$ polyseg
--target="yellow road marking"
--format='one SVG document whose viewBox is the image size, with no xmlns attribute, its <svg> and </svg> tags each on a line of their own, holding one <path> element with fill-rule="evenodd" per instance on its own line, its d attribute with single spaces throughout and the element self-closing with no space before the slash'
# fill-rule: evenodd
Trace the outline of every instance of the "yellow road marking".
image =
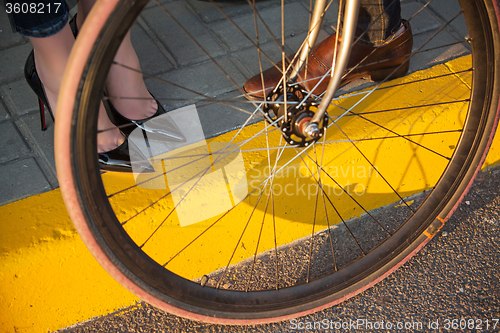
<svg viewBox="0 0 500 333">
<path fill-rule="evenodd" d="M 120 221 L 127 221 L 125 228 L 130 237 L 153 259 L 170 270 L 188 279 L 195 279 L 273 248 L 275 229 L 277 247 L 312 234 L 313 210 L 308 208 L 316 205 L 318 171 L 313 160 L 304 155 L 304 159 L 296 159 L 274 177 L 272 190 L 276 197 L 273 203 L 275 215 L 270 214 L 267 200 L 270 188 L 266 188 L 260 200 L 260 184 L 269 176 L 269 164 L 266 150 L 244 152 L 248 149 L 266 147 L 266 135 L 259 136 L 242 147 L 243 164 L 241 174 L 248 182 L 248 192 L 253 193 L 221 220 L 230 206 L 229 181 L 213 177 L 199 181 L 203 171 L 213 159 L 210 153 L 209 158 L 195 159 L 213 150 L 206 148 L 217 143 L 222 147 L 233 140 L 234 132 L 229 132 L 208 141 L 209 145 L 196 143 L 182 148 L 181 155 L 173 151 L 162 156 L 176 165 L 190 159 L 195 160 L 174 173 L 178 175 L 172 185 L 166 176 L 161 189 L 136 188 L 112 199 L 112 205 Z M 368 211 L 401 200 L 387 184 L 386 179 L 404 197 L 432 188 L 447 165 L 449 160 L 421 147 L 430 147 L 439 154 L 449 157 L 458 142 L 460 131 L 423 136 L 417 134 L 462 128 L 469 102 L 407 108 L 409 100 L 416 105 L 427 105 L 437 101 L 464 101 L 470 97 L 469 85 L 463 83 L 471 80 L 471 72 L 447 76 L 453 67 L 454 72 L 469 69 L 470 57 L 457 60 L 389 82 L 385 86 L 436 76 L 442 76 L 418 85 L 412 84 L 377 90 L 353 111 L 366 113 L 363 118 L 347 116 L 338 121 L 344 134 L 333 125 L 327 133 L 326 142 L 337 142 L 317 146 L 317 156 L 324 154 L 323 164 L 326 170 L 336 181 L 322 175 L 323 188 L 337 209 L 327 205 L 328 223 L 333 224 L 342 222 L 336 212 L 346 221 L 364 213 L 360 206 L 352 205 L 352 198 L 342 192 L 347 191 Z M 132 175 L 107 174 L 104 181 L 108 194 L 134 184 Z M 335 102 L 339 107 L 330 108 L 328 112 L 333 119 L 358 101 L 356 97 L 347 97 Z M 247 127 L 234 142 L 240 142 L 261 132 L 266 123 L 261 122 Z M 319 209 L 315 220 L 314 232 L 327 228 L 327 218 L 323 209 Z M 346 138 L 346 133 L 351 140 L 392 137 L 392 139 L 360 141 L 356 144 L 373 164 L 368 164 Z M 209 208 L 211 214 L 186 226 L 183 222 L 184 215 L 195 217 Z M 296 155 L 295 149 L 291 148 L 284 151 L 278 166 L 284 165 Z M 279 146 L 280 134 L 275 131 L 269 135 L 270 147 Z M 145 212 L 135 216 L 157 198 L 165 197 Z M 406 135 L 420 145 L 395 137 L 395 133 Z M 175 187 L 184 180 L 190 180 L 189 185 L 180 190 Z M 184 196 L 181 202 L 170 197 L 170 192 Z M 165 219 L 165 213 L 177 206 L 176 213 Z M 229 160 L 211 169 L 223 169 Z M 365 119 L 384 125 L 383 129 Z M 227 172 L 228 176 L 235 178 L 237 173 Z M 393 170 L 406 170 L 403 175 Z M 375 113 L 388 108 L 390 112 Z M 274 150 L 270 155 L 274 156 L 279 153 Z M 309 156 L 315 154 L 309 148 Z"/>
<path fill-rule="evenodd" d="M 112 280 L 107 274 L 92 258 L 75 232 L 66 213 L 59 190 L 55 190 L 0 207 L 0 332 L 38 332 L 53 331 L 83 321 L 110 313 L 135 303 L 138 299 Z M 499 164 L 500 160 L 500 136 L 497 135 L 483 168 Z M 287 235 L 282 235 L 283 243 L 311 231 L 311 225 L 294 224 Z M 254 250 L 251 239 L 244 238 L 237 256 L 242 259 L 250 256 Z M 196 276 L 217 266 L 217 262 L 206 260 L 203 269 L 185 273 Z M 458 71 L 461 65 L 468 62 L 467 57 L 452 61 L 447 68 Z M 110 176 L 111 186 L 122 186 L 126 178 L 122 175 Z M 353 182 L 360 179 L 354 169 L 354 173 L 346 174 L 345 178 Z M 375 101 L 366 99 L 366 107 L 376 107 L 382 100 Z M 132 213 L 132 208 L 124 206 L 122 212 L 125 216 Z M 384 96 L 387 98 L 405 98 L 404 93 L 397 96 Z M 135 198 L 134 200 L 148 202 L 149 198 Z M 443 71 L 443 66 L 428 71 Z M 185 228 L 185 230 L 199 228 L 194 225 Z M 248 232 L 257 233 L 258 227 Z M 176 267 L 180 270 L 189 269 L 185 267 Z M 292 208 L 287 213 L 296 213 Z M 308 170 L 300 169 L 306 175 Z M 436 92 L 435 97 L 443 98 Z M 355 123 L 349 126 L 354 129 Z"/>
</svg>

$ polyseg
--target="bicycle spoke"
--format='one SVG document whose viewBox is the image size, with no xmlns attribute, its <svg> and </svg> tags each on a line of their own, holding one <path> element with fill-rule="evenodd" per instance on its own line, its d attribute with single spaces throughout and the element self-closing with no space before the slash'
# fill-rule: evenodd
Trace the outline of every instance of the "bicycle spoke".
<svg viewBox="0 0 500 333">
<path fill-rule="evenodd" d="M 220 218 L 212 224 L 200 234 L 197 236 L 169 260 L 164 266 L 165 266 L 181 253 L 188 247 L 197 240 L 204 234 L 214 225 L 218 222 L 236 207 L 240 204 L 254 192 L 259 188 L 262 186 L 265 188 L 266 184 L 268 183 L 272 176 L 271 174 L 268 178 L 263 181 L 257 186 L 255 188 L 252 192 L 248 193 L 244 198 L 237 203 Z M 284 168 L 296 158 L 299 156 L 295 156 L 294 159 L 288 162 L 283 166 L 275 172 L 278 172 Z M 278 155 L 277 160 L 279 160 L 279 156 Z M 261 193 L 262 194 L 264 190 L 264 189 L 263 189 Z"/>
<path fill-rule="evenodd" d="M 312 228 L 310 241 L 309 256 L 307 272 L 306 283 L 309 283 L 310 276 L 311 270 L 311 265 L 313 256 L 312 251 L 313 253 L 314 238 L 316 222 L 317 214 L 318 199 L 319 189 L 321 187 L 321 183 L 319 180 L 318 183 L 314 207 L 313 220 L 313 224 Z M 316 152 L 315 146 L 314 144 L 313 149 L 315 156 L 316 164 L 318 164 Z M 310 175 L 314 177 L 313 173 Z"/>
<path fill-rule="evenodd" d="M 450 157 L 445 156 L 415 141 L 408 138 L 407 135 L 402 135 L 382 125 L 370 120 L 363 116 L 358 114 L 351 111 L 349 112 L 356 116 L 357 116 L 362 119 L 379 127 L 393 134 L 397 137 L 404 139 L 411 143 L 427 150 L 449 161 Z M 338 126 L 334 120 L 333 123 L 337 125 Z"/>
<path fill-rule="evenodd" d="M 225 268 L 218 281 L 216 285 L 216 288 L 218 288 L 225 277 L 227 271 L 236 252 L 245 232 L 256 209 L 265 190 L 265 186 L 264 186 L 250 215 L 245 225 L 237 242 Z"/>
<path fill-rule="evenodd" d="M 215 8 L 234 26 L 258 51 L 259 57 L 259 62 L 260 60 L 260 56 L 263 55 L 267 58 L 266 59 L 270 61 L 273 67 L 278 68 L 276 69 L 281 70 L 265 52 L 263 52 L 259 45 L 257 22 L 256 18 L 257 16 L 257 12 L 254 3 L 253 5 L 247 0 L 252 8 L 254 12 L 255 21 L 256 33 L 257 42 L 254 42 L 236 23 L 217 5 L 213 0 L 209 0 Z M 269 33 L 271 34 L 271 31 L 266 27 L 267 28 Z M 261 73 L 262 71 L 262 66 L 261 68 Z"/>
<path fill-rule="evenodd" d="M 168 171 L 164 172 L 153 177 L 135 184 L 131 186 L 111 194 L 108 194 L 108 198 L 112 197 L 123 192 L 144 184 L 163 176 L 170 172 L 175 171 L 192 163 L 200 160 L 206 157 L 209 157 L 209 154 L 203 154 L 196 160 L 177 167 Z M 273 124 L 279 120 L 279 119 L 265 127 L 265 129 L 254 136 L 240 142 L 236 145 L 234 149 L 227 153 L 224 157 L 234 152 L 253 139 L 263 135 L 262 132 L 268 128 L 275 125 Z M 240 129 L 233 139 L 238 136 L 236 135 L 243 129 Z M 272 130 L 267 132 L 273 132 L 275 129 Z M 225 149 L 232 146 L 228 145 Z M 186 155 L 189 157 L 194 155 Z M 195 175 L 196 177 L 201 171 Z"/>
<path fill-rule="evenodd" d="M 456 15 L 448 22 L 444 25 L 425 42 L 414 52 L 410 54 L 407 60 L 396 68 L 384 79 L 380 82 L 373 88 L 363 97 L 352 106 L 343 113 L 341 117 L 334 121 L 337 121 L 356 107 L 363 101 L 379 88 L 382 84 L 389 80 L 395 72 L 405 64 L 419 51 L 432 40 L 452 22 L 462 14 L 462 11 Z"/>
<path fill-rule="evenodd" d="M 317 162 L 310 156 L 306 153 L 305 155 L 323 171 L 338 187 L 342 189 L 343 193 L 345 193 L 351 200 L 355 202 L 357 206 L 361 208 L 367 215 L 371 217 L 373 221 L 377 223 L 388 235 L 389 236 L 391 236 L 391 234 L 386 228 L 382 226 L 380 222 L 362 205 L 342 186 L 328 173 L 326 172 L 322 166 L 319 166 Z M 332 202 L 329 199 L 330 203 Z M 396 194 L 399 196 L 397 192 Z"/>
<path fill-rule="evenodd" d="M 381 176 L 384 181 L 391 189 L 400 199 L 412 212 L 413 213 L 415 212 L 401 196 L 399 193 L 381 173 L 366 156 L 359 148 L 355 143 L 351 141 L 352 144 L 363 158 L 364 160 L 368 162 L 373 169 Z M 337 128 L 340 130 L 349 140 L 349 138 L 345 133 L 340 127 Z"/>
<path fill-rule="evenodd" d="M 290 167 L 295 160 L 300 159 L 302 165 L 306 165 L 309 176 L 317 188 L 310 206 L 311 214 L 311 227 L 307 241 L 307 266 L 304 266 L 305 282 L 310 282 L 313 277 L 313 269 L 316 259 L 316 247 L 320 245 L 316 235 L 319 231 L 318 220 L 322 220 L 325 226 L 329 251 L 332 257 L 332 271 L 336 272 L 340 269 L 336 254 L 333 228 L 337 222 L 332 220 L 332 211 L 336 214 L 340 223 L 347 232 L 361 255 L 365 256 L 367 252 L 351 227 L 349 218 L 345 220 L 327 193 L 323 179 L 325 173 L 327 179 L 333 183 L 353 205 L 359 208 L 390 237 L 391 233 L 371 212 L 370 208 L 366 207 L 325 170 L 325 155 L 328 150 L 335 149 L 337 144 L 350 144 L 361 158 L 370 168 L 375 170 L 385 184 L 413 214 L 414 210 L 390 182 L 374 165 L 357 144 L 367 142 L 394 140 L 404 140 L 414 146 L 409 147 L 416 155 L 416 147 L 421 148 L 445 159 L 450 159 L 429 145 L 419 139 L 432 135 L 460 135 L 462 131 L 461 127 L 442 129 L 430 128 L 412 133 L 405 133 L 382 122 L 370 119 L 369 115 L 379 115 L 409 111 L 418 112 L 422 110 L 443 106 L 470 103 L 470 98 L 466 98 L 435 102 L 406 105 L 399 107 L 385 107 L 374 110 L 355 111 L 354 107 L 375 92 L 392 88 L 407 87 L 431 80 L 437 80 L 455 76 L 459 79 L 460 75 L 471 72 L 472 68 L 449 73 L 440 74 L 432 77 L 418 78 L 402 81 L 395 84 L 388 84 L 382 85 L 387 79 L 380 82 L 366 92 L 351 92 L 333 99 L 331 105 L 344 111 L 339 115 L 331 113 L 328 117 L 332 121 L 325 130 L 330 130 L 334 124 L 345 139 L 328 139 L 325 134 L 322 141 L 313 144 L 314 155 L 308 153 L 306 148 L 298 150 L 295 146 L 280 143 L 283 139 L 278 130 L 279 119 L 272 120 L 267 117 L 267 121 L 263 122 L 265 128 L 247 137 L 243 133 L 251 121 L 262 121 L 266 117 L 258 102 L 243 100 L 245 93 L 219 64 L 181 25 L 164 6 L 160 5 L 162 11 L 173 20 L 176 24 L 219 69 L 229 80 L 239 93 L 228 98 L 213 97 L 206 93 L 200 93 L 188 87 L 169 80 L 142 73 L 141 74 L 165 85 L 173 87 L 193 95 L 193 98 L 170 98 L 158 97 L 158 101 L 193 103 L 201 110 L 210 106 L 220 105 L 249 115 L 242 126 L 233 133 L 228 133 L 228 143 L 225 148 L 212 150 L 208 153 L 198 153 L 194 151 L 178 156 L 167 156 L 163 158 L 164 162 L 172 163 L 173 167 L 164 166 L 163 171 L 147 180 L 142 180 L 133 185 L 108 194 L 109 198 L 117 196 L 161 177 L 165 177 L 175 172 L 210 157 L 210 163 L 194 174 L 189 176 L 179 184 L 173 187 L 120 223 L 124 225 L 143 214 L 171 196 L 190 182 L 194 182 L 181 197 L 171 210 L 165 214 L 164 220 L 152 231 L 140 247 L 142 248 L 172 216 L 178 206 L 191 192 L 201 178 L 214 167 L 217 160 L 221 160 L 233 153 L 250 154 L 263 152 L 270 172 L 264 179 L 259 180 L 260 184 L 256 187 L 241 200 L 232 203 L 232 208 L 195 236 L 176 252 L 172 254 L 164 264 L 166 266 L 209 231 L 219 221 L 226 219 L 252 194 L 259 194 L 258 200 L 252 207 L 250 216 L 242 226 L 236 244 L 228 254 L 228 260 L 225 264 L 217 283 L 217 288 L 221 287 L 225 275 L 233 263 L 238 248 L 249 229 L 251 224 L 258 216 L 254 214 L 257 209 L 262 209 L 263 216 L 255 235 L 255 242 L 244 281 L 246 291 L 250 291 L 258 280 L 256 277 L 258 257 L 266 248 L 261 248 L 265 230 L 271 227 L 273 233 L 272 242 L 273 254 L 272 265 L 275 269 L 274 288 L 280 289 L 280 250 L 282 246 L 278 241 L 278 229 L 275 196 L 273 190 L 276 174 Z M 279 43 L 274 33 L 264 20 L 257 9 L 255 0 L 247 0 L 248 4 L 252 11 L 255 38 L 246 32 L 217 4 L 210 0 L 215 9 L 241 34 L 242 38 L 249 42 L 257 50 L 258 70 L 262 73 L 264 69 L 263 62 L 264 58 L 271 62 L 271 66 L 277 67 L 282 74 L 281 81 L 291 85 L 297 84 L 287 82 L 287 75 L 295 62 L 298 54 L 302 48 L 307 46 L 304 41 L 295 56 L 291 59 L 285 54 L 285 2 L 282 0 L 279 5 L 281 31 Z M 361 137 L 355 134 L 349 134 L 339 127 L 338 121 L 344 118 L 358 119 L 372 125 L 387 133 Z M 262 51 L 259 24 L 263 24 L 264 29 L 279 47 L 281 56 L 281 64 L 274 62 L 268 54 Z M 452 20 L 444 25 L 419 48 L 412 53 L 409 58 L 423 53 L 451 47 L 468 42 L 460 41 L 425 49 L 426 44 L 454 20 Z M 290 101 L 285 93 L 284 101 L 278 102 L 284 105 L 285 109 L 295 104 L 299 105 L 309 98 L 316 96 L 311 93 L 319 84 L 318 82 L 315 87 L 307 92 L 299 102 Z M 335 101 L 356 97 L 362 97 L 353 107 L 344 108 Z M 295 151 L 293 159 L 287 155 L 283 165 L 277 165 L 286 152 Z M 103 100 L 129 99 L 133 97 L 109 96 L 104 96 Z M 315 173 L 305 163 L 304 155 L 313 162 Z M 363 60 L 355 66 L 347 70 L 347 74 L 363 66 Z M 264 147 L 258 147 L 250 143 L 263 139 Z M 302 84 L 311 80 L 317 79 L 321 82 L 324 78 L 310 78 L 299 82 Z M 431 3 L 427 2 L 410 20 L 411 20 Z M 224 178 L 229 191 L 228 179 L 223 170 Z M 253 112 L 246 109 L 246 105 L 253 105 Z M 276 160 L 272 161 L 271 152 L 276 152 Z M 272 224 L 266 227 L 268 219 L 272 217 Z M 263 195 L 266 190 L 270 190 L 265 200 Z M 321 146 L 321 157 L 316 150 Z M 264 88 L 264 79 L 261 74 L 261 83 Z M 337 18 L 337 32 L 339 26 L 340 18 Z M 277 146 L 275 141 L 270 143 L 278 138 L 280 142 Z M 277 136 L 269 137 L 274 132 Z M 115 62 L 116 65 L 127 67 Z M 333 1 L 329 1 L 328 8 Z M 334 64 L 336 52 L 334 52 Z"/>
<path fill-rule="evenodd" d="M 78 219 L 86 220 L 76 230 L 90 230 L 91 241 L 96 241 L 113 267 L 133 285 L 151 295 L 144 297 L 193 316 L 235 323 L 251 323 L 306 314 L 359 291 L 388 274 L 437 233 L 479 166 L 496 116 L 497 56 L 498 15 L 491 10 L 490 0 L 458 1 L 445 14 L 433 0 L 402 5 L 403 21 L 381 47 L 365 48 L 378 22 L 397 23 L 390 8 L 400 9 L 399 1 L 388 1 L 369 21 L 361 16 L 352 41 L 363 45 L 352 50 L 348 68 L 342 73 L 329 69 L 344 63 L 345 50 L 338 50 L 340 30 L 354 22 L 341 11 L 356 12 L 349 0 L 220 1 L 154 1 L 149 6 L 137 0 L 116 0 L 98 14 L 88 14 L 95 24 L 95 34 L 83 34 L 79 40 L 92 47 L 81 63 L 84 71 L 71 85 L 77 104 L 64 106 L 75 113 L 69 121 L 72 127 L 68 142 L 72 175 L 63 182 L 75 184 L 73 202 L 81 203 Z M 97 171 L 105 162 L 96 158 L 96 119 L 100 119 L 94 104 L 112 105 L 125 113 L 154 104 L 142 88 L 133 90 L 112 86 L 114 71 L 142 79 L 186 140 L 182 143 L 163 140 L 160 131 L 141 132 L 129 153 L 131 167 L 141 152 L 151 169 L 121 174 Z M 120 56 L 120 38 L 135 43 L 140 66 L 127 66 L 129 59 Z M 98 130 L 100 134 L 137 125 L 130 124 Z M 322 92 L 329 81 L 336 86 L 340 78 L 340 89 Z M 319 31 L 325 43 L 314 42 Z M 311 131 L 311 121 L 317 124 L 319 131 Z M 151 41 L 157 45 L 151 49 L 144 44 Z M 321 102 L 334 94 L 329 104 Z M 368 24 L 366 32 L 357 29 Z"/>
<path fill-rule="evenodd" d="M 203 172 L 193 185 L 191 186 L 187 192 L 175 206 L 166 217 L 159 225 L 143 243 L 138 247 L 143 248 L 149 240 L 154 236 L 165 223 L 169 217 L 173 214 L 176 209 L 181 203 L 188 195 L 203 177 L 210 169 L 220 157 L 222 155 L 219 155 L 216 160 L 211 162 L 211 164 L 204 170 L 200 171 L 196 176 L 200 173 Z M 223 152 L 231 145 L 232 141 L 236 138 L 238 134 L 244 127 L 242 127 L 235 135 L 223 150 Z M 184 185 L 190 180 L 194 178 L 193 177 L 176 188 L 176 189 L 180 188 Z M 248 122 L 251 118 L 248 118 L 247 121 Z M 175 189 L 173 191 L 169 192 L 170 195 Z M 126 223 L 122 223 L 123 226 Z M 145 209 L 141 211 L 142 213 Z M 130 220 L 130 219 L 126 221 L 128 222 Z"/>
<path fill-rule="evenodd" d="M 344 219 L 331 200 L 322 187 L 320 187 L 323 193 L 327 199 L 344 226 L 345 226 L 353 240 L 354 240 L 357 246 L 364 256 L 365 255 L 366 255 L 365 251 L 363 250 L 361 246 Z M 339 184 L 320 166 L 316 164 L 321 170 L 323 172 L 331 179 L 335 182 L 338 187 L 342 189 L 342 191 L 346 194 L 357 203 L 355 199 L 351 197 L 347 191 Z M 306 152 L 306 156 L 314 162 L 314 161 Z M 318 182 L 314 176 L 313 177 L 316 183 L 318 183 Z M 310 170 L 306 163 L 306 168 L 310 171 Z M 363 207 L 358 204 L 362 209 Z M 373 217 L 371 218 L 375 220 Z M 310 145 L 313 146 L 315 145 Z"/>
<path fill-rule="evenodd" d="M 199 93 L 191 89 L 182 86 L 172 82 L 166 80 L 153 75 L 148 74 L 138 70 L 125 65 L 114 62 L 113 64 L 117 65 L 145 76 L 161 82 L 183 90 L 188 92 L 199 96 L 209 100 L 216 103 L 224 105 L 241 112 L 249 114 L 253 114 L 250 112 L 236 107 L 230 104 L 224 103 L 224 101 L 220 101 L 210 97 L 205 94 Z M 258 105 L 254 102 L 250 101 L 251 105 L 252 103 L 256 109 L 259 109 Z M 224 74 L 229 78 L 229 76 L 224 70 Z M 236 83 L 231 79 L 232 83 L 236 85 Z M 240 89 L 239 87 L 240 93 L 245 93 Z"/>
<path fill-rule="evenodd" d="M 351 111 L 360 103 L 358 102 L 353 106 L 348 109 L 343 108 L 337 104 L 336 106 L 346 111 L 343 114 L 339 116 L 338 115 L 336 119 L 332 119 L 332 117 L 328 116 L 332 121 L 332 124 L 328 126 L 335 124 L 338 128 L 337 122 L 348 115 L 348 113 L 366 121 L 381 128 L 386 131 L 391 133 L 397 137 L 404 139 L 409 142 L 425 149 L 447 160 L 450 160 L 450 158 L 441 154 L 430 148 L 416 142 L 408 138 L 409 135 L 405 135 L 399 134 L 383 125 L 369 119 L 363 116 L 363 114 Z"/>
<path fill-rule="evenodd" d="M 252 265 L 251 265 L 249 277 L 247 281 L 245 291 L 249 291 L 249 286 L 251 282 L 254 269 L 257 258 L 258 251 L 262 235 L 262 233 L 269 203 L 271 195 L 270 193 L 267 198 L 265 207 L 264 212 L 264 216 L 263 216 L 260 229 L 255 250 L 253 257 Z M 270 188 L 272 189 L 273 183 L 271 178 Z M 272 190 L 269 192 L 272 193 Z"/>
<path fill-rule="evenodd" d="M 259 246 L 262 234 L 262 232 L 270 199 L 272 199 L 273 195 L 274 176 L 275 174 L 273 171 L 270 176 L 271 176 L 269 189 L 269 194 L 267 198 L 266 204 L 259 234 L 254 255 L 249 278 L 246 287 L 247 292 L 250 284 L 257 256 Z M 279 159 L 280 153 L 278 153 L 273 169 L 275 170 Z M 278 256 L 277 251 L 276 240 L 275 238 L 275 243 L 276 265 L 277 270 L 277 260 Z M 271 170 L 270 166 L 271 164 L 269 150 L 268 151 L 268 162 L 269 170 Z M 273 223 L 274 221 L 274 207 L 273 209 Z M 268 138 L 266 135 L 266 141 L 268 145 Z M 278 285 L 276 280 L 276 287 L 278 290 Z M 278 274 L 278 272 L 276 269 L 276 274 Z M 280 137 L 280 143 L 282 141 Z M 275 231 L 274 233 L 275 237 L 276 237 Z M 276 275 L 277 280 L 278 275 Z M 257 202 L 258 203 L 259 199 Z"/>
<path fill-rule="evenodd" d="M 357 116 L 362 116 L 370 114 L 376 114 L 390 112 L 405 110 L 415 109 L 422 108 L 430 107 L 460 103 L 466 103 L 470 102 L 470 99 L 461 99 L 463 100 L 458 100 L 447 102 L 430 103 L 430 104 L 417 105 L 405 107 L 400 107 L 396 108 L 371 111 L 362 112 L 349 114 L 344 117 Z"/>
</svg>

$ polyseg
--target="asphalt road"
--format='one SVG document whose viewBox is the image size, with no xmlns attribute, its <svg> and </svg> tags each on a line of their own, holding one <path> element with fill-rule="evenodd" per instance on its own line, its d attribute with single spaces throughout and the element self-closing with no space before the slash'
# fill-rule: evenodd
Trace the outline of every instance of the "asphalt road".
<svg viewBox="0 0 500 333">
<path fill-rule="evenodd" d="M 397 271 L 374 287 L 343 303 L 318 313 L 294 320 L 265 325 L 247 326 L 228 326 L 207 324 L 188 320 L 165 313 L 145 304 L 127 309 L 119 314 L 113 314 L 87 322 L 61 332 L 248 332 L 299 332 L 409 331 L 462 332 L 467 331 L 500 332 L 500 273 L 498 268 L 500 260 L 500 167 L 480 175 L 469 193 L 455 214 L 445 225 L 439 234 L 422 250 Z"/>
</svg>

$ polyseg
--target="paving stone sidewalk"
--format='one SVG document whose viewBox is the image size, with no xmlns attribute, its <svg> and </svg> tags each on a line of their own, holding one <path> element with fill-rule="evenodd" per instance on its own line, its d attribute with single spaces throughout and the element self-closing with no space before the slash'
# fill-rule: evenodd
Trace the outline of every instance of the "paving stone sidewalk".
<svg viewBox="0 0 500 333">
<path fill-rule="evenodd" d="M 52 190 L 58 187 L 53 149 L 54 125 L 47 115 L 49 129 L 41 132 L 37 99 L 25 81 L 23 71 L 25 60 L 32 48 L 27 38 L 12 32 L 3 2 L 0 7 L 0 206 L 36 194 Z M 202 94 L 208 89 L 213 92 L 214 86 L 201 83 L 200 76 L 213 78 L 210 82 L 217 86 L 220 72 L 191 41 L 183 37 L 180 29 L 172 22 L 161 17 L 157 9 L 147 8 L 142 14 L 131 35 L 144 71 L 162 76 L 182 78 L 186 84 L 194 83 Z M 257 60 L 248 56 L 244 51 L 250 46 L 248 41 L 228 32 L 234 29 L 210 3 L 196 0 L 180 1 L 163 1 L 163 3 L 211 55 L 222 61 L 238 83 L 242 84 L 259 70 Z M 421 13 L 412 20 L 412 25 L 416 48 L 433 33 L 451 13 L 449 0 L 436 0 L 423 9 L 425 2 L 402 0 L 402 16 L 407 19 L 423 8 Z M 238 24 L 244 25 L 253 24 L 253 16 L 241 1 L 220 3 Z M 437 60 L 444 56 L 465 54 L 468 50 L 460 44 L 449 48 L 427 53 L 411 62 L 411 70 L 416 70 L 421 62 Z M 463 39 L 465 26 L 463 21 L 457 20 L 434 42 L 439 43 L 442 38 L 450 41 Z M 296 23 L 307 19 L 308 0 L 289 0 L 288 10 L 296 16 Z M 268 0 L 257 2 L 263 17 L 275 17 L 279 10 L 279 1 Z M 294 25 L 288 25 L 286 31 L 291 47 L 298 47 L 305 32 L 294 32 Z M 221 125 L 209 119 L 201 119 L 209 133 L 219 131 Z M 327 17 L 323 36 L 333 33 L 331 27 L 335 22 L 335 17 Z M 215 90 L 230 95 L 238 90 L 221 86 Z M 270 37 L 264 35 L 262 41 L 264 50 L 270 50 Z M 239 121 L 225 117 L 222 126 L 233 126 Z M 279 24 L 279 20 L 271 20 L 271 24 Z M 291 53 L 295 50 L 287 49 Z"/>
</svg>

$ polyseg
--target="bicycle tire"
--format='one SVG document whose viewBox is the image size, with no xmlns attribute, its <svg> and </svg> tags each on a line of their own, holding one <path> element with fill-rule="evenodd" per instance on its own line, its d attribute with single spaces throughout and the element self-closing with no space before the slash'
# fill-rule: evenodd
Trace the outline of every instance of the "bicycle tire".
<svg viewBox="0 0 500 333">
<path fill-rule="evenodd" d="M 91 252 L 105 269 L 121 284 L 144 300 L 168 312 L 188 318 L 216 323 L 235 324 L 251 324 L 277 321 L 311 313 L 342 302 L 379 282 L 403 264 L 417 252 L 436 234 L 453 212 L 467 191 L 484 160 L 498 121 L 498 64 L 495 56 L 499 51 L 498 15 L 493 1 L 460 1 L 469 31 L 472 54 L 472 80 L 466 120 L 449 160 L 432 186 L 421 191 L 396 193 L 400 199 L 381 204 L 382 208 L 366 208 L 365 214 L 357 217 L 360 221 L 387 209 L 395 210 L 398 204 L 409 209 L 395 225 L 388 227 L 390 235 L 376 243 L 352 236 L 362 254 L 341 267 L 320 269 L 316 276 L 309 270 L 314 258 L 309 254 L 309 268 L 297 280 L 297 285 L 288 285 L 276 276 L 276 285 L 269 283 L 261 290 L 247 291 L 235 282 L 226 287 L 218 285 L 202 285 L 202 276 L 213 281 L 234 281 L 224 276 L 238 272 L 235 264 L 220 265 L 215 277 L 209 272 L 196 278 L 186 277 L 164 268 L 154 254 L 143 250 L 132 231 L 126 229 L 118 219 L 103 181 L 96 157 L 97 109 L 103 94 L 105 78 L 121 40 L 147 1 L 108 0 L 96 3 L 83 28 L 71 56 L 58 104 L 61 109 L 56 124 L 56 159 L 59 181 L 65 202 L 76 229 Z M 333 243 L 331 234 L 333 229 L 351 235 L 356 234 L 354 217 L 337 222 L 340 227 L 328 224 L 322 231 L 315 230 L 314 221 L 311 235 L 301 243 L 295 239 L 288 245 L 275 244 L 267 251 L 259 250 L 260 235 L 255 250 L 259 255 L 243 257 L 238 264 L 263 261 L 275 251 L 276 261 L 270 260 L 269 273 L 278 276 L 278 250 L 298 253 L 288 274 L 292 276 L 296 267 L 301 266 L 300 256 L 313 251 L 313 241 L 323 237 Z M 372 233 L 381 238 L 366 222 L 364 233 Z M 317 172 L 319 181 L 326 170 L 321 167 Z M 417 203 L 418 209 L 409 208 L 412 199 Z M 242 221 L 243 235 L 249 222 Z M 350 147 L 356 147 L 355 141 L 348 138 Z M 318 190 L 315 198 L 327 196 Z M 256 210 L 260 197 L 256 204 L 246 210 Z M 324 265 L 331 265 L 331 261 L 325 258 Z M 316 222 L 316 201 L 313 215 Z M 317 183 L 313 172 L 306 166 Z M 251 265 L 250 280 L 254 269 Z M 238 241 L 236 247 L 244 245 Z M 299 211 L 289 210 L 299 215 Z"/>
</svg>

